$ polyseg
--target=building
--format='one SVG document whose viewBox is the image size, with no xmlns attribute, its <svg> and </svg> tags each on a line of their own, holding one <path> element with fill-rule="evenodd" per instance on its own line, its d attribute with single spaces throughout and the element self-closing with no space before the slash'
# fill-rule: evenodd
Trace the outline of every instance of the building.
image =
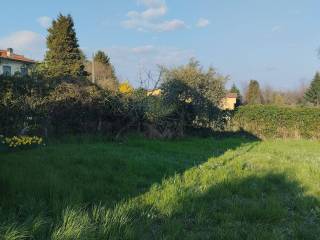
<svg viewBox="0 0 320 240">
<path fill-rule="evenodd" d="M 222 99 L 221 105 L 221 109 L 226 110 L 235 110 L 238 96 L 237 93 L 227 93 L 226 97 Z"/>
<path fill-rule="evenodd" d="M 23 55 L 19 55 L 14 53 L 12 48 L 8 48 L 7 50 L 0 50 L 0 75 L 11 76 L 18 75 L 23 76 L 27 75 L 29 70 L 35 63 L 35 61 L 25 57 Z"/>
<path fill-rule="evenodd" d="M 219 107 L 223 110 L 235 110 L 237 102 L 238 95 L 236 94 L 238 93 L 227 93 L 225 97 L 222 99 L 221 104 Z M 155 89 L 153 90 L 149 90 L 147 93 L 148 96 L 160 96 L 162 92 L 161 89 Z M 190 103 L 193 101 L 190 99 L 186 102 Z"/>
<path fill-rule="evenodd" d="M 161 96 L 161 94 L 162 90 L 160 89 L 153 89 L 155 90 L 150 90 L 147 92 L 147 96 Z"/>
</svg>

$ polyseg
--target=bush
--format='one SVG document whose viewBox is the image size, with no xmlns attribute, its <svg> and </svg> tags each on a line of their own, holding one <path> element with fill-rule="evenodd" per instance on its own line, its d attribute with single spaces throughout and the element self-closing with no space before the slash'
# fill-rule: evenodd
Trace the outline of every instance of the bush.
<svg viewBox="0 0 320 240">
<path fill-rule="evenodd" d="M 242 106 L 236 111 L 231 124 L 235 130 L 242 129 L 256 135 L 261 138 L 297 138 L 320 139 L 320 108 L 296 107 L 290 107 L 268 106 L 256 105 L 258 106 Z"/>
<path fill-rule="evenodd" d="M 225 113 L 217 107 L 217 102 L 223 94 L 223 82 L 212 72 L 204 73 L 197 68 L 193 67 L 194 75 L 198 75 L 202 80 L 202 84 L 191 83 L 186 80 L 184 75 L 179 79 L 167 78 L 161 86 L 162 94 L 158 96 L 148 96 L 148 92 L 144 89 L 132 89 L 128 91 L 111 92 L 103 89 L 83 78 L 75 79 L 70 78 L 60 79 L 22 78 L 14 78 L 0 77 L 0 134 L 7 136 L 21 135 L 58 136 L 73 134 L 107 134 L 118 138 L 124 133 L 131 130 L 141 132 L 152 138 L 171 138 L 184 136 L 187 129 L 192 128 L 199 128 L 221 129 L 225 118 Z"/>
<path fill-rule="evenodd" d="M 45 80 L 38 80 L 30 78 L 10 78 L 0 77 L 0 133 L 8 136 L 30 134 L 35 135 L 85 133 L 95 133 L 102 130 L 106 122 L 119 120 L 119 111 L 121 111 L 120 98 L 84 80 L 56 81 L 52 81 L 45 84 Z"/>
</svg>

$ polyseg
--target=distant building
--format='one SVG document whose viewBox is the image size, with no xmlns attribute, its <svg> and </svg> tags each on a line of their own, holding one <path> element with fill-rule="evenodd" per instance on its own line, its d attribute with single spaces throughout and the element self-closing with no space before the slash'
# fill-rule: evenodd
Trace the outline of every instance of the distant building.
<svg viewBox="0 0 320 240">
<path fill-rule="evenodd" d="M 7 50 L 0 50 L 0 75 L 11 76 L 17 75 L 24 76 L 28 74 L 28 70 L 35 64 L 35 61 L 25 57 L 23 55 L 19 55 L 14 53 L 12 48 L 8 48 Z"/>
<path fill-rule="evenodd" d="M 234 110 L 236 106 L 238 96 L 237 93 L 227 93 L 226 97 L 222 99 L 221 105 L 221 109 L 226 110 Z"/>
<path fill-rule="evenodd" d="M 161 89 L 153 89 L 155 90 L 150 90 L 147 92 L 147 96 L 160 96 L 162 91 Z"/>
<path fill-rule="evenodd" d="M 238 93 L 227 93 L 225 97 L 222 99 L 220 107 L 223 110 L 235 110 L 237 102 L 238 95 L 236 94 Z M 149 90 L 147 93 L 148 96 L 160 96 L 162 93 L 161 89 L 155 89 L 153 90 Z M 190 100 L 187 100 L 188 103 L 190 103 L 192 102 L 191 98 Z"/>
</svg>

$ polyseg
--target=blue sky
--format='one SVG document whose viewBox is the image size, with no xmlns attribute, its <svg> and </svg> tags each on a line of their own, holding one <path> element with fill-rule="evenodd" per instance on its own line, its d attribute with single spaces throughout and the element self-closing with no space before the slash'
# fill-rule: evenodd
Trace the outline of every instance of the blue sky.
<svg viewBox="0 0 320 240">
<path fill-rule="evenodd" d="M 95 0 L 60 0 L 52 1 L 30 0 L 26 1 L 16 0 L 2 2 L 0 42 L 0 48 L 12 47 L 18 52 L 36 59 L 42 59 L 45 51 L 46 30 L 52 18 L 56 17 L 59 12 L 72 15 L 74 19 L 80 46 L 89 57 L 93 51 L 103 49 L 109 54 L 118 74 L 121 79 L 129 79 L 133 84 L 138 85 L 138 77 L 139 71 L 144 79 L 149 70 L 153 71 L 156 78 L 156 64 L 175 66 L 186 63 L 192 57 L 197 58 L 205 67 L 212 66 L 225 75 L 230 75 L 230 83 L 234 82 L 241 88 L 251 79 L 257 79 L 263 85 L 267 85 L 277 88 L 291 89 L 297 87 L 303 82 L 308 83 L 320 66 L 320 60 L 316 54 L 320 46 L 320 0 L 228 0 L 125 0 L 117 1 Z"/>
</svg>

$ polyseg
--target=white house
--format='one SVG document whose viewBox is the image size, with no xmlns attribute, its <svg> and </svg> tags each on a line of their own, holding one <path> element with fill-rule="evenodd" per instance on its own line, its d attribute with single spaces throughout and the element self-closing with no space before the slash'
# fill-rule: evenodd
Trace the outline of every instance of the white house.
<svg viewBox="0 0 320 240">
<path fill-rule="evenodd" d="M 27 58 L 22 55 L 19 55 L 14 53 L 12 48 L 8 48 L 7 50 L 0 50 L 0 75 L 12 76 L 16 74 L 23 76 L 28 74 L 28 70 L 35 64 L 35 61 Z"/>
</svg>

